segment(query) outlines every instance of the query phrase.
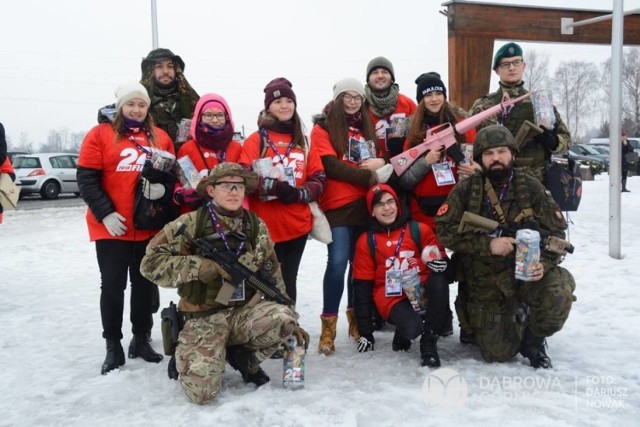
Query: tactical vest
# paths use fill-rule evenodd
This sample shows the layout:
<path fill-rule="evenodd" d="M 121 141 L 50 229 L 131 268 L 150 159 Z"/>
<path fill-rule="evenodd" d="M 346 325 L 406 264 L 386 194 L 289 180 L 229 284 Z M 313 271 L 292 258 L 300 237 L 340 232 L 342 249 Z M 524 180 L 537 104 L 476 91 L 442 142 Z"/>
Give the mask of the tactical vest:
<path fill-rule="evenodd" d="M 545 162 L 550 159 L 550 152 L 533 139 L 524 142 L 520 148 L 516 158 L 515 165 L 530 171 L 542 182 Z M 508 128 L 515 137 L 525 120 L 534 121 L 534 117 L 533 103 L 529 97 L 515 104 L 509 113 L 505 118 L 498 117 L 498 121 Z M 528 93 L 526 89 L 520 87 L 508 91 L 501 89 L 488 95 L 493 105 L 500 104 L 503 95 L 506 91 L 512 99 Z"/>
<path fill-rule="evenodd" d="M 226 307 L 214 301 L 222 285 L 222 280 L 218 278 L 212 283 L 204 283 L 197 280 L 186 283 L 178 287 L 178 294 L 189 303 L 199 305 L 204 304 L 216 307 Z M 194 233 L 194 237 L 201 237 L 208 241 L 214 248 L 225 250 L 225 244 L 213 226 L 206 205 L 197 209 L 196 222 L 196 228 Z M 257 241 L 259 226 L 259 220 L 255 213 L 249 211 L 245 211 L 243 219 L 243 226 L 246 238 L 243 252 L 251 252 Z M 229 233 L 224 235 L 226 236 L 230 249 L 235 252 L 240 245 L 242 241 L 240 237 L 237 233 Z M 229 302 L 228 307 L 245 305 L 256 292 L 248 286 L 245 289 L 245 299 L 242 301 Z M 196 249 L 195 255 L 203 256 L 200 250 Z"/>

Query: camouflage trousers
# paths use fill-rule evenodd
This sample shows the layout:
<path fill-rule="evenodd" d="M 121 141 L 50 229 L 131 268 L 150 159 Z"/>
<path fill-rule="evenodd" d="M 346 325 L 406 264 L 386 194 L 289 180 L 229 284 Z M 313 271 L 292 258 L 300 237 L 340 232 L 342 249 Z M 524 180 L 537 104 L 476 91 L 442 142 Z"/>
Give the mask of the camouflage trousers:
<path fill-rule="evenodd" d="M 572 273 L 561 267 L 555 267 L 545 272 L 542 280 L 535 282 L 518 281 L 515 294 L 511 297 L 506 297 L 490 299 L 478 292 L 483 289 L 472 285 L 468 287 L 469 299 L 467 306 L 469 322 L 472 328 L 483 358 L 489 362 L 502 362 L 512 359 L 520 350 L 524 328 L 527 327 L 535 336 L 548 337 L 561 330 L 568 317 L 574 298 L 573 293 L 576 286 Z M 523 316 L 521 304 L 526 304 L 529 308 L 527 316 Z"/>
<path fill-rule="evenodd" d="M 179 373 L 179 382 L 189 399 L 193 402 L 201 404 L 206 403 L 214 399 L 219 391 L 225 368 L 227 346 L 242 345 L 255 351 L 249 366 L 249 373 L 257 372 L 260 363 L 272 355 L 293 332 L 296 324 L 294 312 L 287 306 L 264 300 L 252 307 L 244 306 L 225 309 L 212 315 L 186 321 L 183 329 L 180 333 L 177 347 L 175 352 L 177 369 Z"/>

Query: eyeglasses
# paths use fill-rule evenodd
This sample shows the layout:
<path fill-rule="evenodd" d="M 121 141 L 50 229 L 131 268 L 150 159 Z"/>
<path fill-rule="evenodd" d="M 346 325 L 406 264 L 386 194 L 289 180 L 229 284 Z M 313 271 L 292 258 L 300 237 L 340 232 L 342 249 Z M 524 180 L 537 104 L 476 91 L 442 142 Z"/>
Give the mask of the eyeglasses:
<path fill-rule="evenodd" d="M 359 104 L 363 102 L 363 100 L 362 96 L 358 95 L 354 96 L 349 94 L 344 94 L 343 98 L 345 102 L 351 102 L 355 101 L 358 105 Z"/>
<path fill-rule="evenodd" d="M 500 68 L 505 70 L 510 68 L 512 64 L 515 68 L 516 68 L 520 67 L 523 63 L 524 61 L 521 59 L 517 59 L 517 60 L 501 62 L 499 65 Z"/>
<path fill-rule="evenodd" d="M 215 119 L 220 120 L 220 121 L 225 119 L 226 116 L 225 113 L 221 112 L 222 113 L 204 113 L 202 116 L 202 118 L 208 121 L 211 121 Z"/>
<path fill-rule="evenodd" d="M 228 193 L 232 191 L 245 191 L 247 185 L 243 182 L 237 182 L 219 181 L 214 184 L 215 187 L 218 187 L 223 191 Z"/>
<path fill-rule="evenodd" d="M 386 201 L 382 201 L 378 203 L 377 203 L 372 207 L 375 209 L 380 209 L 386 207 L 392 207 L 396 206 L 396 202 L 394 198 L 391 198 Z"/>

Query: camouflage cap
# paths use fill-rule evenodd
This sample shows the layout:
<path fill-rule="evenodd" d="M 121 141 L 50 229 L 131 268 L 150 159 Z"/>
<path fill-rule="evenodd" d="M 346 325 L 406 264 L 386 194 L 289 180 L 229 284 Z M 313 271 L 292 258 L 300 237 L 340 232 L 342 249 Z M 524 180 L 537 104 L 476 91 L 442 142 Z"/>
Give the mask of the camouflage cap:
<path fill-rule="evenodd" d="M 501 125 L 494 125 L 483 128 L 478 132 L 473 145 L 473 157 L 474 161 L 479 162 L 481 156 L 484 151 L 490 148 L 507 146 L 515 153 L 519 150 L 514 137 L 509 129 Z"/>
<path fill-rule="evenodd" d="M 513 42 L 511 42 L 502 46 L 496 53 L 494 57 L 492 70 L 495 70 L 499 65 L 501 59 L 506 58 L 518 56 L 523 56 L 523 51 L 521 47 L 517 44 Z"/>
<path fill-rule="evenodd" d="M 225 162 L 219 164 L 211 170 L 208 176 L 200 181 L 197 187 L 197 191 L 204 199 L 210 199 L 210 197 L 207 193 L 206 188 L 209 185 L 213 185 L 222 178 L 230 176 L 236 176 L 244 178 L 246 188 L 245 193 L 248 194 L 252 192 L 257 188 L 259 181 L 258 175 L 254 172 L 248 169 L 243 168 L 240 164 L 231 162 Z"/>

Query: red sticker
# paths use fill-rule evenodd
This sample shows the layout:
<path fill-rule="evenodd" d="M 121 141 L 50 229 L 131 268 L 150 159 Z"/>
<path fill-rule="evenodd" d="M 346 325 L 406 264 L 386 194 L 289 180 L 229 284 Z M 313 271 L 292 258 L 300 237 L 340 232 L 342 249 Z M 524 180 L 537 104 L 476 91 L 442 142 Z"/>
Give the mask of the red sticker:
<path fill-rule="evenodd" d="M 441 205 L 437 213 L 438 216 L 444 215 L 448 210 L 448 204 L 444 203 L 446 204 Z"/>
<path fill-rule="evenodd" d="M 417 150 L 415 149 L 411 149 L 410 151 L 409 149 L 409 154 L 412 158 L 416 158 L 418 154 Z"/>

